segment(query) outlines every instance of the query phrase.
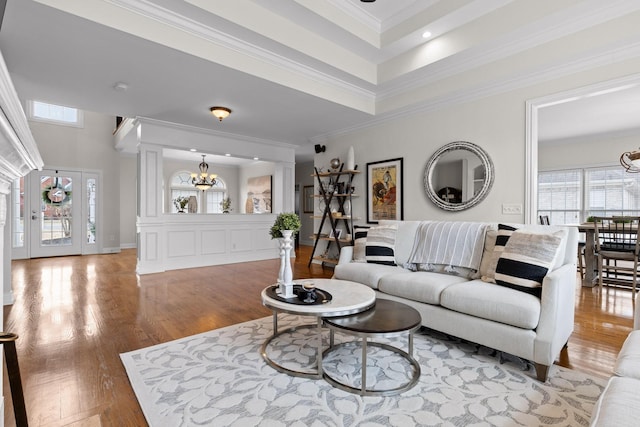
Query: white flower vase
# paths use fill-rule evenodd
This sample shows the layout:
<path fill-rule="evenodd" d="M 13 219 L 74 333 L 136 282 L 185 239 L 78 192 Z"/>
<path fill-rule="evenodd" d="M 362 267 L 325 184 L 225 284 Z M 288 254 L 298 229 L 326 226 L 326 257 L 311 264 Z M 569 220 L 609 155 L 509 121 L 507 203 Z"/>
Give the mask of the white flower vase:
<path fill-rule="evenodd" d="M 279 271 L 278 277 L 277 281 L 278 285 L 282 285 L 284 280 L 285 261 L 283 260 L 285 259 L 284 240 L 283 238 L 278 238 L 279 246 L 279 253 L 281 261 Z"/>
<path fill-rule="evenodd" d="M 290 298 L 294 296 L 293 291 L 293 275 L 291 265 L 290 254 L 292 247 L 292 238 L 293 230 L 282 230 L 281 232 L 283 236 L 282 240 L 281 263 L 280 271 L 282 272 L 282 280 L 280 283 L 280 293 L 282 298 Z"/>
<path fill-rule="evenodd" d="M 350 146 L 348 150 L 346 161 L 346 170 L 355 170 L 354 150 L 352 146 Z"/>

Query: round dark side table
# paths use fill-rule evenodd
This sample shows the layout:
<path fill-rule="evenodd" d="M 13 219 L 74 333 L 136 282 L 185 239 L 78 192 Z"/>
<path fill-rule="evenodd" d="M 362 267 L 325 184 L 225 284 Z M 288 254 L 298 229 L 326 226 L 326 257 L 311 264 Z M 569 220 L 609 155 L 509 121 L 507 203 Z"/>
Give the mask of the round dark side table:
<path fill-rule="evenodd" d="M 374 307 L 366 311 L 348 316 L 324 318 L 324 325 L 330 329 L 330 347 L 324 351 L 323 358 L 326 359 L 329 354 L 339 348 L 346 346 L 361 345 L 362 349 L 361 387 L 357 388 L 334 379 L 324 371 L 324 379 L 335 387 L 345 391 L 366 396 L 392 395 L 401 393 L 413 387 L 419 380 L 421 373 L 420 365 L 413 356 L 413 334 L 421 325 L 421 317 L 418 311 L 408 305 L 394 301 L 382 299 L 377 299 Z M 407 383 L 391 389 L 367 389 L 366 384 L 367 352 L 367 346 L 375 346 L 395 353 L 407 360 L 413 369 L 413 373 Z M 408 352 L 385 343 L 368 342 L 368 338 L 382 338 L 398 336 L 408 334 Z M 361 341 L 346 342 L 334 345 L 334 331 L 361 338 Z"/>

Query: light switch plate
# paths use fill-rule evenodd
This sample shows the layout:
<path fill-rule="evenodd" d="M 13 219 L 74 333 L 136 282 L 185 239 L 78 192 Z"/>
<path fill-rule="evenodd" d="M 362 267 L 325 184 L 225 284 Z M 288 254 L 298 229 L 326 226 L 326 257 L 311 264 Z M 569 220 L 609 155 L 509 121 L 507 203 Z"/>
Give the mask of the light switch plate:
<path fill-rule="evenodd" d="M 517 215 L 522 214 L 522 205 L 520 204 L 502 204 L 502 213 L 504 214 L 513 215 Z"/>

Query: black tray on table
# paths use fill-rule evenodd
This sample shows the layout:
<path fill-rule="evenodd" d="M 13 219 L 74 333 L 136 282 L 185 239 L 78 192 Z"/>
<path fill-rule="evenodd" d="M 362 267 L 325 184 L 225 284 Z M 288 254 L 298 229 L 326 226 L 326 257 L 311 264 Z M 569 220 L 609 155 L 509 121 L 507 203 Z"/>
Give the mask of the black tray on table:
<path fill-rule="evenodd" d="M 299 305 L 319 305 L 324 304 L 332 300 L 332 295 L 328 292 L 319 288 L 315 288 L 315 292 L 317 297 L 315 301 L 310 302 L 306 302 L 299 299 L 298 294 L 302 289 L 302 285 L 298 284 L 293 284 L 293 291 L 294 295 L 289 298 L 285 298 L 276 292 L 279 288 L 279 285 L 275 285 L 268 288 L 266 294 L 271 298 L 288 303 Z"/>

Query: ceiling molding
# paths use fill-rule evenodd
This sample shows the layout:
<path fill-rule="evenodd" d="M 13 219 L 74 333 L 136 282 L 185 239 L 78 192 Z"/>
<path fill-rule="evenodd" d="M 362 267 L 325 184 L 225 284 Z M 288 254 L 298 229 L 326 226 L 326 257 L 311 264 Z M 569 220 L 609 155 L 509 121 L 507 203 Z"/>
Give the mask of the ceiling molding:
<path fill-rule="evenodd" d="M 186 132 L 204 134 L 237 141 L 253 143 L 282 148 L 291 148 L 295 149 L 298 145 L 278 141 L 230 133 L 217 130 L 203 128 L 177 123 L 170 122 L 144 117 L 135 117 L 138 124 L 148 124 Z"/>
<path fill-rule="evenodd" d="M 611 47 L 607 46 L 594 50 L 591 55 L 570 59 L 563 59 L 554 64 L 545 64 L 532 72 L 510 78 L 502 78 L 479 85 L 474 88 L 467 88 L 442 96 L 399 109 L 389 113 L 384 113 L 364 123 L 310 138 L 311 142 L 318 143 L 400 119 L 478 100 L 484 98 L 542 83 L 591 69 L 640 57 L 640 39 L 624 46 Z"/>
<path fill-rule="evenodd" d="M 382 32 L 382 21 L 381 21 L 371 14 L 367 12 L 362 8 L 355 5 L 349 1 L 341 0 L 324 0 L 337 9 L 350 16 L 362 24 L 373 30 L 379 34 Z"/>
<path fill-rule="evenodd" d="M 591 0 L 589 4 L 584 4 L 559 12 L 521 28 L 514 32 L 484 45 L 477 46 L 453 57 L 449 57 L 400 78 L 395 82 L 384 85 L 386 87 L 377 91 L 377 103 L 401 95 L 442 79 L 453 76 L 505 58 L 516 53 L 536 47 L 548 42 L 635 11 L 640 10 L 640 2 L 621 0 L 604 3 L 598 0 Z"/>
<path fill-rule="evenodd" d="M 375 93 L 360 86 L 353 84 L 333 75 L 322 72 L 312 67 L 275 53 L 266 49 L 210 27 L 165 8 L 159 6 L 147 0 L 104 0 L 112 4 L 149 19 L 152 19 L 230 50 L 253 58 L 269 64 L 287 72 L 293 72 L 305 78 L 331 86 L 348 93 L 372 105 L 375 101 Z"/>

